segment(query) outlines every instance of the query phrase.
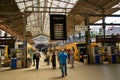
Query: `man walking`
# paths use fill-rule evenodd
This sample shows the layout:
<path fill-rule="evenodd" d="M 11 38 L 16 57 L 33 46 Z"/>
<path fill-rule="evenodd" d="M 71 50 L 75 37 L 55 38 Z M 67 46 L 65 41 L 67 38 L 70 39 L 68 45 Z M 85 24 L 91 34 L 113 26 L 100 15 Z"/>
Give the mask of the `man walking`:
<path fill-rule="evenodd" d="M 60 61 L 60 66 L 62 74 L 62 76 L 63 78 L 66 74 L 67 76 L 67 62 L 66 61 L 68 57 L 67 53 L 63 50 L 65 49 L 62 49 L 60 55 L 59 53 L 58 57 Z"/>

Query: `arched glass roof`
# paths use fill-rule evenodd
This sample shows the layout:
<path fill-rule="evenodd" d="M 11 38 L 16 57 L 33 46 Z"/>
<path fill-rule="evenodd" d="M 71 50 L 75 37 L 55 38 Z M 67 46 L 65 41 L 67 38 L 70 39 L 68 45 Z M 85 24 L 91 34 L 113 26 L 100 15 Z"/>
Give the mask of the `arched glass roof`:
<path fill-rule="evenodd" d="M 30 12 L 30 13 L 27 17 L 27 25 L 26 30 L 31 32 L 33 37 L 37 36 L 36 37 L 42 34 L 47 35 L 45 36 L 50 36 L 49 19 L 49 15 L 52 14 L 66 14 L 66 16 L 68 12 L 71 11 L 71 10 L 74 6 L 78 0 L 15 0 L 18 6 L 20 11 L 23 12 Z"/>

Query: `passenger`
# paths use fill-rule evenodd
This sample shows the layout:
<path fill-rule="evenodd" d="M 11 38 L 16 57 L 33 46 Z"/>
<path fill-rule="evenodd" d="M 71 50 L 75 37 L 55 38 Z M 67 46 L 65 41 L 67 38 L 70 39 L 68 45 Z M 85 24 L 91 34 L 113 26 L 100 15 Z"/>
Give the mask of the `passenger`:
<path fill-rule="evenodd" d="M 63 48 L 61 52 L 58 56 L 60 60 L 60 65 L 62 76 L 63 78 L 66 74 L 67 76 L 67 62 L 66 61 L 68 57 L 67 53 L 64 51 L 64 50 Z"/>
<path fill-rule="evenodd" d="M 74 53 L 73 49 L 70 49 L 70 63 L 72 68 L 74 68 Z"/>
<path fill-rule="evenodd" d="M 47 51 L 45 51 L 44 54 L 44 62 L 47 62 L 47 57 L 46 54 L 47 56 Z"/>
<path fill-rule="evenodd" d="M 104 54 L 103 52 L 103 61 L 108 61 L 108 55 L 106 51 Z"/>
<path fill-rule="evenodd" d="M 54 51 L 51 58 L 53 70 L 54 69 L 56 68 L 56 55 Z"/>
<path fill-rule="evenodd" d="M 59 65 L 59 69 L 60 67 L 60 60 L 58 56 L 61 54 L 61 50 L 60 49 L 57 53 L 57 58 Z"/>
<path fill-rule="evenodd" d="M 33 54 L 33 66 L 35 66 L 35 62 L 36 56 L 35 51 Z"/>
<path fill-rule="evenodd" d="M 68 51 L 68 64 L 70 64 L 70 48 Z"/>
<path fill-rule="evenodd" d="M 46 55 L 47 61 L 47 65 L 49 65 L 50 61 L 50 51 L 49 48 Z"/>
<path fill-rule="evenodd" d="M 41 56 L 40 52 L 38 51 L 35 52 L 36 56 L 36 69 L 40 68 L 39 67 L 39 63 Z"/>

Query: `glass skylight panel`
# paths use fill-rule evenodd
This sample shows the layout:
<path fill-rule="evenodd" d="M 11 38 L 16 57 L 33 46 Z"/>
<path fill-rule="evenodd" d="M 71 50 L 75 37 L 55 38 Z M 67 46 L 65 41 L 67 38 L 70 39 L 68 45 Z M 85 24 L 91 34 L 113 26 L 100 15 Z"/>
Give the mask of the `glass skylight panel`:
<path fill-rule="evenodd" d="M 30 15 L 32 16 L 29 16 L 31 20 L 34 20 L 34 15 Z"/>
<path fill-rule="evenodd" d="M 40 5 L 42 8 L 44 5 L 43 1 Z"/>
<path fill-rule="evenodd" d="M 26 10 L 31 11 L 32 11 L 32 8 L 29 8 Z"/>
<path fill-rule="evenodd" d="M 44 8 L 41 8 L 38 10 L 43 11 L 44 11 Z"/>
<path fill-rule="evenodd" d="M 30 22 L 29 16 L 28 18 L 27 16 L 27 21 Z"/>
<path fill-rule="evenodd" d="M 32 4 L 35 5 L 38 3 L 36 2 L 38 1 L 34 0 L 30 3 L 34 3 Z"/>
<path fill-rule="evenodd" d="M 17 2 L 23 2 L 23 0 L 14 0 Z"/>
<path fill-rule="evenodd" d="M 48 2 L 47 7 L 50 7 L 51 5 L 52 4 Z"/>
<path fill-rule="evenodd" d="M 45 0 L 40 0 L 40 4 L 43 4 Z M 36 1 L 37 1 L 38 0 L 36 0 Z"/>
<path fill-rule="evenodd" d="M 79 0 L 70 0 L 69 3 L 72 3 L 77 4 L 75 3 Z"/>
<path fill-rule="evenodd" d="M 21 13 L 25 7 L 24 3 L 19 3 L 17 4 L 20 10 L 22 10 Z"/>
<path fill-rule="evenodd" d="M 67 8 L 73 8 L 74 5 L 70 4 L 69 5 L 68 3 Z"/>
<path fill-rule="evenodd" d="M 32 2 L 28 1 L 30 2 L 25 2 L 27 7 L 32 5 Z"/>
<path fill-rule="evenodd" d="M 61 7 L 65 7 L 66 5 L 66 3 L 62 2 L 60 2 L 59 6 Z"/>
<path fill-rule="evenodd" d="M 50 1 L 51 3 L 56 5 L 60 2 L 56 0 L 57 1 L 54 0 L 53 1 L 52 3 L 51 1 L 52 1 L 52 0 L 50 0 Z"/>
<path fill-rule="evenodd" d="M 51 7 L 57 7 L 57 5 L 53 5 L 53 3 Z"/>
<path fill-rule="evenodd" d="M 50 4 L 52 4 L 52 7 L 57 7 L 59 2 L 60 1 L 54 1 Z"/>

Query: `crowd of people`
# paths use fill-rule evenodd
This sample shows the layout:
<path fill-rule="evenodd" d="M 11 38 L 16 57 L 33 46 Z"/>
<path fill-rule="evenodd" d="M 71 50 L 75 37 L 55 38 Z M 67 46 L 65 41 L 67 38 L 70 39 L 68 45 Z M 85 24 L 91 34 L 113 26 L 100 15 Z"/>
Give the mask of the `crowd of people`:
<path fill-rule="evenodd" d="M 59 67 L 61 70 L 62 77 L 69 75 L 67 73 L 67 64 L 71 64 L 71 67 L 74 68 L 74 50 L 73 49 L 65 50 L 67 49 L 55 50 L 57 51 L 48 49 L 47 50 L 43 52 L 43 54 L 45 57 L 44 58 L 44 62 L 46 62 L 46 65 L 50 65 L 50 61 L 52 64 L 52 68 L 55 69 L 56 69 L 56 64 L 57 60 L 59 64 Z M 36 66 L 36 69 L 39 69 L 39 62 L 41 57 L 41 53 L 37 50 L 35 52 L 34 50 L 33 57 L 33 66 Z"/>

